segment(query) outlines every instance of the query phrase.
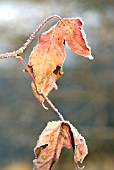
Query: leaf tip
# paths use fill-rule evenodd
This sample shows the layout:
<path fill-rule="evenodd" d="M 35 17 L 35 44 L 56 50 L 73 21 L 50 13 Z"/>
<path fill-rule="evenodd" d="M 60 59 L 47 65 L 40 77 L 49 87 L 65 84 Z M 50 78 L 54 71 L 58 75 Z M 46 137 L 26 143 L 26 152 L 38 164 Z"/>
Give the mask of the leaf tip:
<path fill-rule="evenodd" d="M 91 55 L 90 55 L 87 57 L 91 60 L 93 60 L 95 58 Z"/>

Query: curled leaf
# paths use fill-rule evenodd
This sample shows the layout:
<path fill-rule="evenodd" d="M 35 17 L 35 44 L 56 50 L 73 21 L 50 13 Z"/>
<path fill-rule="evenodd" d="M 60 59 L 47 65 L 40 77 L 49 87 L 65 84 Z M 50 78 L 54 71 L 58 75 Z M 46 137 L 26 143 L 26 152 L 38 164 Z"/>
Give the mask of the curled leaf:
<path fill-rule="evenodd" d="M 74 159 L 75 163 L 80 162 L 82 163 L 83 159 L 84 159 L 88 152 L 87 147 L 85 140 L 73 126 L 72 124 L 67 121 L 51 121 L 53 122 L 49 122 L 46 127 L 43 131 L 39 138 L 39 139 L 35 148 L 34 151 L 36 158 L 33 162 L 34 164 L 34 170 L 50 170 L 54 163 L 55 163 L 58 161 L 61 151 L 62 147 L 73 148 L 74 152 Z"/>
<path fill-rule="evenodd" d="M 85 56 L 86 57 L 90 59 L 93 59 L 92 55 L 91 57 L 91 52 L 90 48 L 87 44 L 86 37 L 86 35 L 84 31 L 81 27 L 83 25 L 83 21 L 79 18 L 66 18 L 68 19 L 63 19 L 60 24 L 63 24 L 63 35 L 64 39 L 65 39 L 72 50 L 79 55 Z"/>
<path fill-rule="evenodd" d="M 54 88 L 56 91 L 58 88 L 56 84 L 56 82 L 61 76 L 61 72 L 59 71 L 61 71 L 59 66 L 57 66 L 57 67 L 52 74 L 51 74 L 46 78 L 46 82 L 42 92 L 45 96 L 48 96 L 49 92 Z M 31 86 L 32 86 L 32 89 L 36 98 L 39 100 L 37 101 L 41 101 L 39 102 L 43 104 L 44 102 L 44 98 L 39 94 L 38 93 L 36 88 L 34 84 L 33 82 Z"/>

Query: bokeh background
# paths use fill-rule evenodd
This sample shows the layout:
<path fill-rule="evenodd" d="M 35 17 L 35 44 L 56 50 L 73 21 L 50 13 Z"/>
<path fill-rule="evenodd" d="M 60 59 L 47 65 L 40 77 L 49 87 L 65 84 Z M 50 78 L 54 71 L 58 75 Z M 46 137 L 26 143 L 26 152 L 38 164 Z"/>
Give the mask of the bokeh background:
<path fill-rule="evenodd" d="M 23 45 L 32 32 L 36 30 L 40 23 L 49 16 L 55 14 L 59 15 L 62 17 L 81 17 L 85 24 L 83 28 L 86 32 L 89 45 L 92 47 L 92 53 L 95 59 L 92 61 L 77 55 L 72 52 L 67 45 L 65 45 L 67 57 L 64 67 L 64 74 L 58 82 L 59 90 L 57 91 L 52 91 L 49 97 L 64 116 L 66 120 L 69 120 L 80 132 L 86 139 L 89 150 L 89 154 L 84 161 L 85 170 L 114 170 L 114 0 L 101 0 L 97 1 L 91 0 L 29 0 L 0 0 L 0 53 L 6 53 L 17 49 Z M 24 67 L 16 58 L 0 60 L 0 170 L 32 170 L 32 161 L 34 158 L 33 148 L 34 148 L 39 135 L 48 122 L 52 120 L 58 120 L 57 115 L 50 109 L 46 112 L 35 99 L 31 90 L 31 81 L 29 75 L 23 72 Z M 53 167 L 53 170 L 69 170 L 74 169 L 73 164 L 73 157 L 72 150 L 63 149 L 59 162 Z M 37 42 L 38 35 L 28 48 L 24 55 L 23 55 L 27 62 L 31 51 Z M 57 20 L 53 18 L 40 32 L 40 34 L 50 28 Z"/>

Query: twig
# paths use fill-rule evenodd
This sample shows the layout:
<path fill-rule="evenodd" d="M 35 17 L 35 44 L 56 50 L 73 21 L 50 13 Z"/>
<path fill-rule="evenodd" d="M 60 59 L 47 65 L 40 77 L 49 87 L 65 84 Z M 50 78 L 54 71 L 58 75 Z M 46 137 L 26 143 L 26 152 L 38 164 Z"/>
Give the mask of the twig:
<path fill-rule="evenodd" d="M 23 46 L 16 51 L 15 51 L 8 53 L 2 54 L 0 55 L 0 59 L 12 57 L 14 57 L 18 58 L 18 56 L 19 56 L 23 53 L 24 53 L 26 49 L 28 46 L 36 36 L 38 33 L 48 21 L 54 18 L 56 18 L 60 20 L 63 19 L 61 17 L 57 15 L 54 15 L 49 17 L 35 30 L 37 31 L 33 32 L 29 38 Z"/>
<path fill-rule="evenodd" d="M 64 121 L 64 119 L 60 112 L 58 110 L 48 98 L 49 97 L 46 97 L 43 93 L 39 94 L 41 95 L 52 109 L 53 110 L 56 112 L 59 117 L 61 121 Z M 18 57 L 25 67 L 25 68 L 29 74 L 36 88 L 37 89 L 34 76 L 33 75 L 28 66 L 21 56 L 18 56 Z M 38 91 L 37 92 L 39 95 Z"/>
<path fill-rule="evenodd" d="M 49 17 L 41 24 L 40 25 L 36 30 L 36 31 L 32 33 L 34 34 L 31 34 L 30 38 L 29 38 L 23 46 L 24 47 L 22 47 L 24 51 L 25 51 L 27 47 L 32 41 L 36 36 L 37 34 L 43 27 L 48 21 L 54 18 L 56 18 L 60 20 L 63 19 L 61 17 L 57 15 L 54 15 Z"/>

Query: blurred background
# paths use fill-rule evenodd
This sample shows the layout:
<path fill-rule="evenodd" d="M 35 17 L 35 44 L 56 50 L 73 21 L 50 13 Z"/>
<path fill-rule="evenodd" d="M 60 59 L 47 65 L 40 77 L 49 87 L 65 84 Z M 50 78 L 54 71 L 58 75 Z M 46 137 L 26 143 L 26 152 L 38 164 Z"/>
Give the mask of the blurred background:
<path fill-rule="evenodd" d="M 72 52 L 67 45 L 65 45 L 67 58 L 64 67 L 64 74 L 61 79 L 57 82 L 59 89 L 58 91 L 52 91 L 49 97 L 64 116 L 66 120 L 69 120 L 79 131 L 85 138 L 89 149 L 89 153 L 84 162 L 85 170 L 113 170 L 114 166 L 114 86 L 114 0 L 101 0 L 97 1 L 91 0 L 47 0 L 26 0 L 0 0 L 0 53 L 6 53 L 17 49 L 22 46 L 31 34 L 39 25 L 45 19 L 51 15 L 55 14 L 64 17 L 81 17 L 85 24 L 83 27 L 86 32 L 88 43 L 92 49 L 92 53 L 95 59 L 92 61 L 77 55 Z M 31 80 L 28 74 L 23 72 L 24 66 L 16 59 L 13 58 L 0 60 L 0 170 L 32 170 L 32 161 L 34 158 L 33 148 L 35 147 L 38 137 L 46 125 L 48 121 L 54 120 L 58 120 L 57 115 L 49 108 L 48 112 L 42 108 L 33 95 L 31 88 Z M 51 169 L 56 170 L 69 170 L 74 169 L 73 164 L 73 157 L 72 150 L 63 149 L 60 159 L 56 165 Z M 28 48 L 24 55 L 24 58 L 27 62 L 31 51 L 37 42 L 38 35 Z M 40 33 L 40 34 L 48 29 L 58 21 L 54 19 L 46 24 Z"/>

